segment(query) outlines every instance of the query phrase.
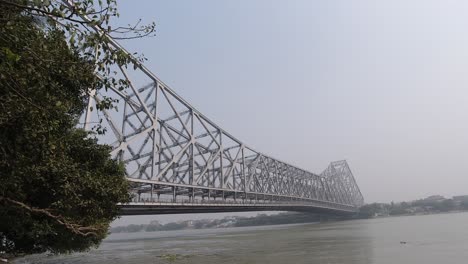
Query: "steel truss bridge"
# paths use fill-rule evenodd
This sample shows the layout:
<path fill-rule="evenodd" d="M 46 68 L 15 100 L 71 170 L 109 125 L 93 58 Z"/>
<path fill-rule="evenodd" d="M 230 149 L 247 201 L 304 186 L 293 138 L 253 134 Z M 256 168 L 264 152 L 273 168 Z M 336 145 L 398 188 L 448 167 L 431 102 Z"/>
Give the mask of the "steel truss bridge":
<path fill-rule="evenodd" d="M 130 68 L 115 66 L 118 77 L 126 79 L 130 87 L 122 92 L 115 87 L 107 91 L 100 90 L 91 92 L 88 107 L 81 121 L 87 129 L 93 129 L 93 125 L 100 122 L 108 132 L 98 140 L 112 146 L 111 155 L 125 164 L 127 178 L 131 185 L 131 192 L 135 194 L 133 202 L 121 206 L 123 215 L 242 211 L 272 210 L 346 214 L 355 213 L 363 203 L 363 197 L 346 161 L 332 162 L 320 175 L 310 172 L 256 151 L 231 135 L 192 106 L 164 83 L 142 64 L 138 63 L 138 67 Z M 116 109 L 96 111 L 95 103 L 103 101 L 107 97 L 117 98 Z M 109 39 L 113 48 L 130 54 L 114 40 Z"/>

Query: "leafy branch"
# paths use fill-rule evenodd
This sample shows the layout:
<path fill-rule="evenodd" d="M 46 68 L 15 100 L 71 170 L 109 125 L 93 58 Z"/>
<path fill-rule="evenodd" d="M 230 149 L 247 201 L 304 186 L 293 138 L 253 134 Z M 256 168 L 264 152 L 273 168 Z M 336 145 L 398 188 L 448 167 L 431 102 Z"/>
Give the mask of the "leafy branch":
<path fill-rule="evenodd" d="M 93 87 L 88 91 L 113 88 L 123 90 L 129 87 L 128 82 L 116 72 L 116 67 L 125 67 L 132 66 L 136 68 L 147 58 L 137 53 L 130 54 L 116 47 L 114 40 L 123 40 L 136 39 L 155 36 L 156 26 L 154 22 L 143 26 L 140 19 L 132 25 L 112 27 L 111 18 L 119 16 L 116 0 L 73 0 L 0 0 L 0 9 L 7 8 L 21 12 L 24 16 L 1 17 L 0 22 L 7 20 L 7 25 L 18 19 L 31 18 L 45 23 L 45 28 L 64 30 L 69 47 L 79 52 L 81 56 L 96 66 L 96 72 L 99 77 Z M 111 103 L 97 107 L 105 109 L 113 108 Z"/>
<path fill-rule="evenodd" d="M 5 201 L 33 213 L 44 215 L 52 219 L 57 223 L 63 226 L 71 232 L 77 235 L 84 236 L 97 236 L 96 232 L 102 229 L 102 227 L 94 226 L 84 226 L 74 223 L 72 223 L 65 219 L 63 216 L 54 214 L 52 209 L 44 209 L 32 207 L 26 204 L 6 197 L 0 196 L 0 201 Z"/>

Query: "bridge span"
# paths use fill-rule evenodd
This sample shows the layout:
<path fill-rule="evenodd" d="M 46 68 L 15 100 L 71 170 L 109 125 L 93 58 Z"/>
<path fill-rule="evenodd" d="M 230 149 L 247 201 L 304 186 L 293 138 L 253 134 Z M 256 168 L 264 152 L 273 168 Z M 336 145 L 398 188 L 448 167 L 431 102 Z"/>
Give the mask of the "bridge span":
<path fill-rule="evenodd" d="M 270 210 L 293 211 L 306 211 L 326 213 L 354 213 L 363 203 L 363 197 L 352 173 L 346 161 L 332 162 L 321 174 L 315 174 L 259 152 L 233 136 L 208 118 L 181 97 L 137 59 L 133 59 L 135 67 L 114 66 L 115 78 L 125 79 L 129 86 L 125 91 L 116 87 L 92 91 L 89 96 L 88 106 L 81 120 L 85 129 L 92 130 L 94 124 L 100 124 L 108 133 L 96 136 L 100 142 L 108 144 L 112 147 L 112 157 L 124 163 L 126 167 L 126 175 L 131 184 L 131 191 L 134 195 L 134 202 L 121 206 L 123 215 L 224 212 Z M 109 98 L 117 99 L 112 110 L 97 110 L 96 102 L 101 102 Z M 125 52 L 132 58 L 132 54 L 127 51 L 118 43 L 109 37 L 111 48 Z M 92 27 L 100 33 L 99 28 Z"/>
<path fill-rule="evenodd" d="M 134 202 L 121 206 L 121 215 L 140 215 L 163 214 L 177 214 L 200 213 L 242 212 L 255 211 L 291 211 L 313 213 L 324 215 L 348 215 L 356 213 L 356 209 L 353 206 L 337 204 L 328 204 L 321 202 L 315 202 L 317 203 L 295 201 L 278 203 L 273 201 L 265 201 L 245 202 L 241 201 L 235 202 L 208 202 L 201 200 L 200 201 L 158 202 Z"/>
<path fill-rule="evenodd" d="M 266 191 L 263 189 L 268 182 L 263 185 L 249 184 L 240 181 L 242 188 L 238 189 L 188 185 L 129 178 L 134 196 L 133 200 L 130 204 L 121 205 L 122 215 L 169 214 L 196 213 L 234 212 L 257 211 L 293 211 L 323 214 L 344 215 L 356 213 L 362 202 L 362 198 L 346 161 L 332 162 L 326 170 L 319 175 L 312 174 L 299 178 L 299 174 L 292 174 L 293 181 L 288 178 L 282 180 L 282 186 L 270 186 Z M 245 178 L 262 177 L 252 172 L 247 174 Z M 273 179 L 285 177 L 281 175 L 271 175 Z M 280 193 L 273 190 L 281 190 L 280 187 L 284 188 Z M 246 186 L 251 186 L 246 192 Z M 250 165 L 250 170 L 255 169 Z M 261 182 L 256 179 L 256 183 Z M 250 190 L 259 190 L 258 192 Z"/>

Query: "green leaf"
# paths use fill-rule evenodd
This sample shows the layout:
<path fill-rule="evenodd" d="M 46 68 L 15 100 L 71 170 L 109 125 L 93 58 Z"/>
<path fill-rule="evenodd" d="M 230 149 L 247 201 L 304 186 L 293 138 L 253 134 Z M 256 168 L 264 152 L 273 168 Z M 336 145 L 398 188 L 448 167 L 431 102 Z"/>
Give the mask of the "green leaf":
<path fill-rule="evenodd" d="M 6 55 L 6 59 L 10 61 L 11 62 L 18 62 L 20 60 L 21 56 L 11 51 L 11 49 L 7 47 L 2 47 L 2 52 Z"/>

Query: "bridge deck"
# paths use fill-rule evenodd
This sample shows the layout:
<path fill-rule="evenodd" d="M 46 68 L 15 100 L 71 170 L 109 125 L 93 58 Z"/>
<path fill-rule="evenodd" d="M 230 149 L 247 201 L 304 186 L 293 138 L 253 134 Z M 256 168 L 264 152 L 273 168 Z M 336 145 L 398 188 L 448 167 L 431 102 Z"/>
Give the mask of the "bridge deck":
<path fill-rule="evenodd" d="M 323 214 L 347 215 L 356 213 L 357 208 L 355 207 L 344 205 L 323 205 L 307 203 L 298 203 L 294 202 L 288 203 L 241 203 L 216 203 L 184 202 L 132 202 L 132 203 L 121 205 L 121 215 L 144 215 L 167 214 L 207 213 L 232 212 L 265 211 L 288 211 L 307 212 Z"/>

